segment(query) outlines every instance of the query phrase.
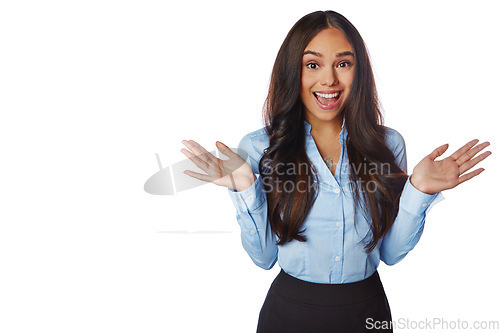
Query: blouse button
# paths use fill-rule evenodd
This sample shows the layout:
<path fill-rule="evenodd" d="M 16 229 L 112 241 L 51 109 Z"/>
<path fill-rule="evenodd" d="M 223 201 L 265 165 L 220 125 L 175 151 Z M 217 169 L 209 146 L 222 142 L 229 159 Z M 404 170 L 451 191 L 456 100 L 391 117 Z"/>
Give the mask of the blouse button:
<path fill-rule="evenodd" d="M 341 226 L 341 222 L 336 222 L 336 224 L 339 228 Z"/>
<path fill-rule="evenodd" d="M 253 235 L 256 233 L 255 230 L 251 230 L 250 233 Z"/>
<path fill-rule="evenodd" d="M 340 261 L 340 256 L 336 256 L 335 259 L 336 261 Z"/>
<path fill-rule="evenodd" d="M 427 203 L 423 203 L 422 206 L 422 207 L 426 207 L 427 205 Z"/>
<path fill-rule="evenodd" d="M 338 194 L 339 192 L 340 194 L 340 189 L 336 188 L 334 191 L 334 193 Z"/>

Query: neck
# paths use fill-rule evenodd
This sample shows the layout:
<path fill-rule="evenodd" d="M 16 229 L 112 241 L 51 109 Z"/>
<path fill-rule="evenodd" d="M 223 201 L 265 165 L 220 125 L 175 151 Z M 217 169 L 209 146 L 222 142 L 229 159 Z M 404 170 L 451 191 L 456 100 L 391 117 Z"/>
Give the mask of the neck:
<path fill-rule="evenodd" d="M 334 138 L 338 137 L 342 129 L 343 119 L 342 115 L 339 115 L 330 121 L 326 121 L 320 120 L 316 118 L 312 119 L 308 118 L 306 114 L 306 120 L 311 126 L 311 135 L 318 137 L 325 138 L 330 138 L 334 137 Z"/>

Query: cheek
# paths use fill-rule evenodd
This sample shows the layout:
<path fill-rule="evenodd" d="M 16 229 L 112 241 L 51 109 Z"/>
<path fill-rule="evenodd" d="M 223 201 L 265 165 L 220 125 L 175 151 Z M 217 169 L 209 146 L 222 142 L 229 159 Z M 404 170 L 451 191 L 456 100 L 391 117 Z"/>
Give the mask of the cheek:
<path fill-rule="evenodd" d="M 309 91 L 310 85 L 307 77 L 303 75 L 301 78 L 301 85 L 300 92 L 301 90 L 301 95 L 305 94 Z"/>
<path fill-rule="evenodd" d="M 303 75 L 301 79 L 301 91 L 305 93 L 308 93 L 309 91 L 313 86 L 315 81 L 314 82 L 314 78 L 309 75 Z"/>
<path fill-rule="evenodd" d="M 351 87 L 354 77 L 354 73 L 355 73 L 354 69 L 350 71 L 348 77 L 348 83 L 349 87 Z"/>
<path fill-rule="evenodd" d="M 353 79 L 353 75 L 349 75 L 345 76 L 343 81 L 342 84 L 344 85 L 344 89 L 348 92 L 351 90 Z"/>

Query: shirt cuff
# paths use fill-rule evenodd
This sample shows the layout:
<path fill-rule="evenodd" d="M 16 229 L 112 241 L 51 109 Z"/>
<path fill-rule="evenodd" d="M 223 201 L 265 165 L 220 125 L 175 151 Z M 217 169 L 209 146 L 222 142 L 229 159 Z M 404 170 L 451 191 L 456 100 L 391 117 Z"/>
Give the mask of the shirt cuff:
<path fill-rule="evenodd" d="M 242 191 L 238 191 L 228 188 L 228 192 L 231 199 L 234 205 L 239 211 L 244 212 L 248 211 L 251 212 L 256 210 L 261 207 L 264 203 L 266 199 L 262 182 L 260 175 L 259 175 L 256 181 L 248 188 Z"/>
<path fill-rule="evenodd" d="M 428 194 L 420 191 L 413 186 L 410 181 L 411 175 L 408 178 L 403 190 L 400 201 L 405 204 L 401 207 L 408 212 L 417 215 L 422 215 L 432 208 L 436 204 L 441 201 L 445 198 L 441 192 L 439 192 L 432 194 Z"/>

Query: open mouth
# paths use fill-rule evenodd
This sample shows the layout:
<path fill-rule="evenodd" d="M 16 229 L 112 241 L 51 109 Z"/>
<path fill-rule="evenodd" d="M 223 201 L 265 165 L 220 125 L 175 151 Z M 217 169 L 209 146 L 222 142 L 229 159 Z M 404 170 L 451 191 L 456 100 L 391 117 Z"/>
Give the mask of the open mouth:
<path fill-rule="evenodd" d="M 313 92 L 314 95 L 317 100 L 320 104 L 329 107 L 327 106 L 332 106 L 336 104 L 336 103 L 339 99 L 342 93 L 342 91 L 337 91 L 335 92 L 326 94 L 324 93 Z"/>

